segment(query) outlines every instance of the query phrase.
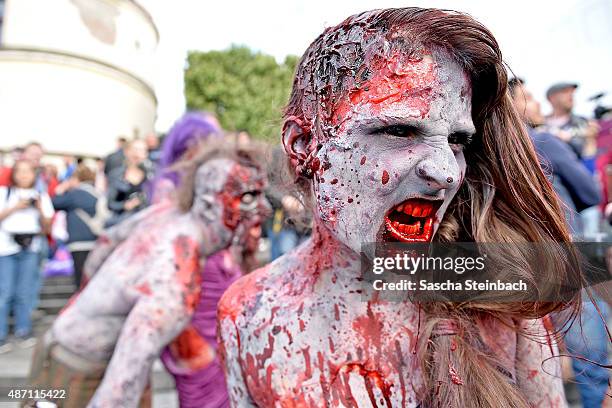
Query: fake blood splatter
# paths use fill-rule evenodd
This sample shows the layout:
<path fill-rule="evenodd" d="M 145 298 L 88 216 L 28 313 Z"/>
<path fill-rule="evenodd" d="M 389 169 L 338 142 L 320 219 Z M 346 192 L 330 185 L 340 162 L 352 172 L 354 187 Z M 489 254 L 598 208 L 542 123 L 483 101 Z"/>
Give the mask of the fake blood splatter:
<path fill-rule="evenodd" d="M 141 293 L 148 296 L 152 294 L 151 288 L 147 282 L 144 283 L 136 287 L 136 290 Z"/>
<path fill-rule="evenodd" d="M 312 161 L 310 166 L 312 171 L 315 172 L 319 170 L 321 162 L 320 164 L 320 158 L 315 157 Z"/>
<path fill-rule="evenodd" d="M 206 349 L 208 346 L 204 340 L 193 326 L 188 326 L 171 344 L 171 348 L 176 351 L 176 354 L 183 359 L 190 359 L 199 355 L 201 351 Z"/>
<path fill-rule="evenodd" d="M 462 379 L 459 376 L 456 370 L 452 365 L 453 364 L 449 364 L 449 375 L 451 379 L 452 382 L 457 385 L 464 385 L 464 383 Z"/>
<path fill-rule="evenodd" d="M 411 109 L 411 116 L 425 118 L 429 113 L 431 101 L 434 93 L 431 84 L 437 81 L 437 71 L 436 66 L 431 55 L 425 52 L 421 55 L 407 57 L 396 51 L 389 55 L 378 55 L 372 59 L 370 69 L 374 74 L 371 78 L 348 91 L 348 97 L 342 98 L 335 109 L 336 115 L 331 116 L 333 125 L 341 125 L 342 121 L 347 119 L 356 107 L 365 105 L 375 112 L 379 112 L 393 104 L 400 101 L 406 101 Z"/>
<path fill-rule="evenodd" d="M 375 370 L 368 370 L 363 364 L 357 363 L 351 363 L 343 366 L 339 371 L 338 376 L 344 387 L 341 388 L 339 398 L 342 406 L 361 406 L 352 391 L 350 384 L 350 376 L 357 376 L 363 378 L 364 384 L 372 407 L 384 406 L 389 407 L 393 406 L 390 399 L 391 390 L 391 386 L 385 382 L 380 373 Z M 383 399 L 378 402 L 375 396 L 375 390 L 378 390 Z"/>
<path fill-rule="evenodd" d="M 383 170 L 381 181 L 383 185 L 387 184 L 390 178 L 389 173 L 388 174 L 387 170 Z"/>
<path fill-rule="evenodd" d="M 234 322 L 241 309 L 249 304 L 249 299 L 255 299 L 257 294 L 263 289 L 259 281 L 259 277 L 267 272 L 269 265 L 255 272 L 251 273 L 236 281 L 225 293 L 219 305 L 218 311 L 219 321 L 221 321 L 228 316 Z"/>
<path fill-rule="evenodd" d="M 193 311 L 199 299 L 200 289 L 199 254 L 197 244 L 192 238 L 186 236 L 180 235 L 173 241 L 174 251 L 174 256 L 176 272 L 176 277 L 184 291 L 184 301 L 185 305 L 189 311 Z"/>

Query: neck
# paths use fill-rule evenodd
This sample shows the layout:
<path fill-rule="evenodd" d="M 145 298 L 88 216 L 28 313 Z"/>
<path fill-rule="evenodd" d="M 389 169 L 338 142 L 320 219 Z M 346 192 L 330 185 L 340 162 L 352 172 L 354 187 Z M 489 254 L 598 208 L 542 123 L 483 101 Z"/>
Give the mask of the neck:
<path fill-rule="evenodd" d="M 192 212 L 190 212 L 186 215 L 191 218 L 192 224 L 197 226 L 200 237 L 200 256 L 205 258 L 227 247 L 231 240 L 231 232 L 222 226 L 218 226 L 216 221 L 210 222 L 202 219 Z"/>
<path fill-rule="evenodd" d="M 571 114 L 571 110 L 569 110 L 561 108 L 553 108 L 553 110 L 552 117 L 557 118 L 568 116 Z"/>
<path fill-rule="evenodd" d="M 360 255 L 338 240 L 331 232 L 320 220 L 315 220 L 313 231 L 309 244 L 303 249 L 308 252 L 305 257 L 303 270 L 314 277 L 323 279 L 343 276 L 344 275 L 351 279 L 359 276 L 360 270 Z"/>

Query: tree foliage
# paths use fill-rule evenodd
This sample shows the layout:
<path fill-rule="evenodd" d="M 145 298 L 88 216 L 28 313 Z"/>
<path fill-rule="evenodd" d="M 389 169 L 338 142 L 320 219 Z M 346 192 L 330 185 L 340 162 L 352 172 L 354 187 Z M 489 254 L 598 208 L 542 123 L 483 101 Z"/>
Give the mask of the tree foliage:
<path fill-rule="evenodd" d="M 298 58 L 289 55 L 281 65 L 271 56 L 256 52 L 242 46 L 233 46 L 229 49 L 224 51 L 192 52 L 188 53 L 188 66 L 185 72 L 185 91 L 187 108 L 191 110 L 205 110 L 215 113 L 225 129 L 234 131 L 245 130 L 254 137 L 275 142 L 279 140 L 282 107 L 287 103 Z"/>

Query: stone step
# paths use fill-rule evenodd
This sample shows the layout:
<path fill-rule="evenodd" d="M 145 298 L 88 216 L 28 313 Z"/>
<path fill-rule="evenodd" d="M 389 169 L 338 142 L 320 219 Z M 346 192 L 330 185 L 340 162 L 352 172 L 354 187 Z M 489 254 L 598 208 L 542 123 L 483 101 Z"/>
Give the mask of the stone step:
<path fill-rule="evenodd" d="M 44 298 L 55 297 L 68 298 L 74 294 L 75 290 L 74 285 L 58 284 L 54 284 L 50 285 L 43 285 L 40 291 L 41 298 L 46 297 Z"/>
<path fill-rule="evenodd" d="M 48 298 L 40 299 L 38 306 L 38 308 L 44 311 L 48 315 L 57 315 L 62 308 L 66 305 L 68 299 Z"/>
<path fill-rule="evenodd" d="M 53 285 L 57 284 L 66 285 L 74 285 L 74 278 L 71 276 L 53 276 L 44 279 L 43 284 L 48 285 Z"/>

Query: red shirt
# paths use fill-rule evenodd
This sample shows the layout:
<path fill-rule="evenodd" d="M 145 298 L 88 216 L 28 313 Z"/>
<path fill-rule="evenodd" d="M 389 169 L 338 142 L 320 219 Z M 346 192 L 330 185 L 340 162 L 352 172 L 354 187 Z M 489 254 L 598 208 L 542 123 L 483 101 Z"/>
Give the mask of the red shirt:
<path fill-rule="evenodd" d="M 10 184 L 11 173 L 12 171 L 11 167 L 0 167 L 0 186 L 4 187 L 8 187 Z"/>

